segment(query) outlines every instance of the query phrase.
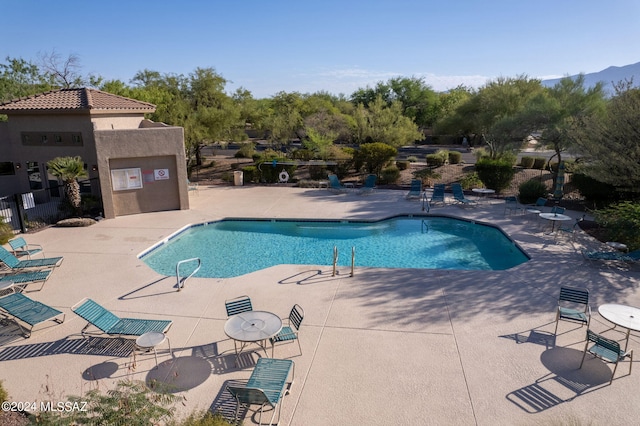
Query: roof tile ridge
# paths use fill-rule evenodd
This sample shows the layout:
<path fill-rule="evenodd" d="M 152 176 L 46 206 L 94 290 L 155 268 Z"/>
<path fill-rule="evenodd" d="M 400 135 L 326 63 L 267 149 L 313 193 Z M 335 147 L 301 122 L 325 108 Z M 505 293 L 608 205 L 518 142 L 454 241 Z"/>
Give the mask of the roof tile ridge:
<path fill-rule="evenodd" d="M 85 87 L 82 89 L 87 100 L 87 105 L 88 109 L 94 109 L 93 102 L 93 98 L 89 89 Z"/>

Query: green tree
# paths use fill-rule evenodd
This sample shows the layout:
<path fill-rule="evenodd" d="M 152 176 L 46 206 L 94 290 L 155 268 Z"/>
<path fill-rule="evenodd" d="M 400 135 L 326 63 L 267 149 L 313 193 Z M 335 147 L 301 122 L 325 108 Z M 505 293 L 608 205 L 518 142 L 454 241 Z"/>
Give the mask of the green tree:
<path fill-rule="evenodd" d="M 389 107 L 380 95 L 376 100 L 370 104 L 368 109 L 363 104 L 359 104 L 355 112 L 355 125 L 354 140 L 359 143 L 367 143 L 375 141 L 385 143 L 394 147 L 399 147 L 405 145 L 414 143 L 415 141 L 424 139 L 424 134 L 420 132 L 417 126 L 410 118 L 406 117 L 402 114 L 402 104 L 395 100 Z"/>
<path fill-rule="evenodd" d="M 290 93 L 280 92 L 268 101 L 268 108 L 262 126 L 270 132 L 269 140 L 278 145 L 287 144 L 293 139 L 299 136 L 299 132 L 303 127 L 303 118 L 302 113 L 303 101 L 301 95 L 296 92 Z"/>
<path fill-rule="evenodd" d="M 57 157 L 47 163 L 47 166 L 50 173 L 63 181 L 65 193 L 71 205 L 77 213 L 80 213 L 81 197 L 79 184 L 76 179 L 89 176 L 84 168 L 84 163 L 80 156 L 74 157 Z"/>
<path fill-rule="evenodd" d="M 597 111 L 577 121 L 572 134 L 574 141 L 584 158 L 582 171 L 596 180 L 613 185 L 629 193 L 631 197 L 637 197 L 640 186 L 640 128 L 638 124 L 640 120 L 640 89 L 634 88 L 632 81 L 617 83 L 615 96 L 608 100 L 603 114 Z"/>
<path fill-rule="evenodd" d="M 498 158 L 521 146 L 525 138 L 532 131 L 530 123 L 519 120 L 518 115 L 525 107 L 531 98 L 543 91 L 540 80 L 529 78 L 525 76 L 519 76 L 515 78 L 506 78 L 502 77 L 489 82 L 456 108 L 455 112 L 441 122 L 439 128 L 453 134 L 471 134 L 480 135 L 481 142 L 488 146 L 490 158 Z"/>
<path fill-rule="evenodd" d="M 39 69 L 37 65 L 20 58 L 16 58 L 6 57 L 6 63 L 0 63 L 0 103 L 7 102 L 18 98 L 32 95 L 48 91 L 53 88 L 53 81 L 51 77 Z M 7 121 L 6 115 L 0 115 L 0 121 Z"/>
<path fill-rule="evenodd" d="M 559 164 L 563 159 L 562 154 L 573 146 L 573 135 L 576 130 L 576 123 L 582 122 L 585 117 L 601 113 L 605 106 L 605 100 L 603 88 L 601 82 L 586 90 L 584 86 L 584 76 L 580 75 L 576 78 L 563 78 L 556 85 L 533 97 L 526 107 L 514 118 L 521 123 L 525 123 L 525 128 L 534 129 L 541 131 L 540 141 L 546 146 L 552 146 Z M 553 172 L 553 188 L 555 188 L 557 176 L 557 168 Z"/>

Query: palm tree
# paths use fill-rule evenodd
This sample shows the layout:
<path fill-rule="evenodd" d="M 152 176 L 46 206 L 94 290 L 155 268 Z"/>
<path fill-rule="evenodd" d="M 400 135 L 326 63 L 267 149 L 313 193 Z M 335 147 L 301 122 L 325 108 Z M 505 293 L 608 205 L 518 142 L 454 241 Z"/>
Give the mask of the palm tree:
<path fill-rule="evenodd" d="M 68 200 L 77 213 L 80 211 L 81 198 L 80 191 L 80 187 L 77 181 L 78 178 L 87 177 L 88 173 L 84 168 L 84 163 L 80 156 L 74 157 L 57 157 L 47 163 L 47 167 L 52 175 L 62 180 L 64 184 L 64 190 Z"/>

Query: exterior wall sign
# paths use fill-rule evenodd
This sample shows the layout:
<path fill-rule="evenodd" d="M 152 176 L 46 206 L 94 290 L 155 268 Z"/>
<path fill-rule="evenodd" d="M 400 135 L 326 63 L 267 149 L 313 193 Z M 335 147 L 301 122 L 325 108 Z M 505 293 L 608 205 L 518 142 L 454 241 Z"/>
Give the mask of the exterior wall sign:
<path fill-rule="evenodd" d="M 141 189 L 143 186 L 141 168 L 130 168 L 128 169 L 119 169 L 111 170 L 112 186 L 114 191 L 128 190 L 133 189 Z"/>
<path fill-rule="evenodd" d="M 155 169 L 154 172 L 154 176 L 155 180 L 165 180 L 169 179 L 169 169 Z"/>

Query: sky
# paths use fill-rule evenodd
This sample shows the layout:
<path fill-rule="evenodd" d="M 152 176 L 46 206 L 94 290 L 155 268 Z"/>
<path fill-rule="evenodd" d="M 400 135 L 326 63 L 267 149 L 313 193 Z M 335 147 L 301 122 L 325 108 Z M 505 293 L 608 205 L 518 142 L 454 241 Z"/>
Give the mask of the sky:
<path fill-rule="evenodd" d="M 92 74 L 129 83 L 136 73 L 145 69 L 166 74 L 190 75 L 198 68 L 212 68 L 227 81 L 226 90 L 229 94 L 240 88 L 249 90 L 255 98 L 268 98 L 280 92 L 314 93 L 321 91 L 349 96 L 355 91 L 398 77 L 419 77 L 434 90 L 443 91 L 462 85 L 478 88 L 495 78 L 525 76 L 543 79 L 600 71 L 610 66 L 622 66 L 640 62 L 640 2 L 636 0 L 543 0 L 529 1 L 507 0 L 324 0 L 320 1 L 290 0 L 173 0 L 111 0 L 107 1 L 63 0 L 52 2 L 37 0 L 0 0 L 3 19 L 0 28 L 0 63 L 6 63 L 6 58 L 19 58 L 36 63 L 42 55 L 54 52 L 63 57 L 77 55 L 82 75 Z"/>

